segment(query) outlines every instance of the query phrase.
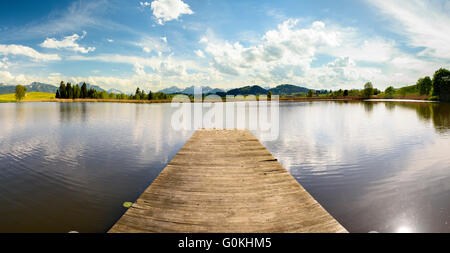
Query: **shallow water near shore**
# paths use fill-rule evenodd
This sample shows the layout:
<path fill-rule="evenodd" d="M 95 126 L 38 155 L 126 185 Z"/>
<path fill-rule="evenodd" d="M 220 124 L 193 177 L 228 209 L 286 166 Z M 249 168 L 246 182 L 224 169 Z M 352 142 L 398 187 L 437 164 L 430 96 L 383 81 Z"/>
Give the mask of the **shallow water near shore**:
<path fill-rule="evenodd" d="M 106 232 L 126 210 L 122 205 L 125 201 L 134 201 L 150 184 L 189 138 L 194 131 L 174 131 L 171 126 L 171 115 L 175 109 L 169 104 L 63 103 L 13 103 L 0 105 L 0 232 Z M 277 140 L 262 142 L 289 172 L 310 192 L 312 196 L 350 232 L 450 232 L 450 157 L 448 153 L 450 146 L 450 103 L 378 102 L 302 102 L 280 103 L 280 135 Z M 257 137 L 261 134 L 253 130 Z"/>

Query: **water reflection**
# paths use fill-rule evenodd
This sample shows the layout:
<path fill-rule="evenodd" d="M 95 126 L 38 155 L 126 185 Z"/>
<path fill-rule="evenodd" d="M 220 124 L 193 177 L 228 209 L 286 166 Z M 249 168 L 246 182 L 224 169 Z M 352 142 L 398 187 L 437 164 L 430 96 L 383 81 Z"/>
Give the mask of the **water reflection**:
<path fill-rule="evenodd" d="M 447 153 L 450 148 L 450 140 L 448 135 L 449 121 L 435 119 L 448 118 L 449 114 L 436 117 L 434 113 L 446 112 L 447 104 L 425 103 L 387 103 L 381 102 L 362 103 L 317 102 L 305 106 L 301 103 L 285 105 L 281 115 L 281 136 L 277 141 L 264 143 L 275 156 L 312 195 L 335 217 L 348 229 L 353 232 L 397 232 L 401 226 L 413 232 L 450 232 L 447 214 L 450 209 L 450 204 L 446 199 L 450 198 L 450 158 Z M 429 120 L 424 120 L 428 115 L 432 115 Z"/>
<path fill-rule="evenodd" d="M 374 103 L 372 102 L 362 102 L 364 106 L 365 111 L 369 114 L 373 111 Z"/>
<path fill-rule="evenodd" d="M 121 204 L 125 201 L 134 201 L 159 173 L 189 137 L 191 132 L 172 132 L 170 128 L 170 117 L 161 114 L 162 108 L 171 105 L 138 107 L 132 104 L 74 103 L 1 104 L 0 133 L 0 198 L 3 203 L 0 207 L 0 232 L 67 232 L 73 230 L 81 232 L 105 232 L 124 211 Z"/>
<path fill-rule="evenodd" d="M 59 111 L 60 121 L 63 122 L 72 122 L 76 119 L 77 122 L 85 122 L 87 118 L 87 109 L 88 103 L 81 103 L 76 105 L 78 106 L 73 106 L 73 104 L 69 103 L 58 103 L 59 107 Z"/>
<path fill-rule="evenodd" d="M 389 111 L 393 111 L 395 108 L 396 103 L 394 102 L 386 102 L 384 103 L 387 110 Z"/>
<path fill-rule="evenodd" d="M 446 134 L 450 128 L 450 103 L 396 103 L 398 106 L 415 110 L 419 118 L 427 122 L 432 122 L 435 128 L 438 133 Z"/>
<path fill-rule="evenodd" d="M 3 204 L 0 208 L 0 232 L 67 232 L 73 230 L 84 232 L 105 232 L 124 211 L 121 204 L 125 201 L 133 201 L 153 180 L 191 135 L 192 131 L 177 132 L 172 130 L 170 123 L 173 110 L 168 104 L 49 103 L 0 104 L 0 198 Z M 449 232 L 450 192 L 450 158 L 447 153 L 450 148 L 450 105 L 433 103 L 372 102 L 344 102 L 280 103 L 280 137 L 275 141 L 263 143 L 295 178 L 336 218 L 351 232 Z"/>

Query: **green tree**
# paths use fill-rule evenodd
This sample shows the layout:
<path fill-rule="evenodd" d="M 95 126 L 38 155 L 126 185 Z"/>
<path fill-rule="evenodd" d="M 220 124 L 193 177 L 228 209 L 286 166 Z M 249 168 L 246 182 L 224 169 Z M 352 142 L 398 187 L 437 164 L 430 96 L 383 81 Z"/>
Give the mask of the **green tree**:
<path fill-rule="evenodd" d="M 364 90 L 362 92 L 362 96 L 365 98 L 371 98 L 372 94 L 373 96 L 374 91 L 373 86 L 371 82 L 367 82 L 364 86 Z"/>
<path fill-rule="evenodd" d="M 84 81 L 81 88 L 81 92 L 80 97 L 83 98 L 87 98 L 88 96 L 87 86 L 85 82 Z"/>
<path fill-rule="evenodd" d="M 66 86 L 65 85 L 64 81 L 61 81 L 59 90 L 60 98 L 67 98 Z"/>
<path fill-rule="evenodd" d="M 74 86 L 73 97 L 75 99 L 77 99 L 81 97 L 81 88 L 77 85 Z"/>
<path fill-rule="evenodd" d="M 141 96 L 140 88 L 138 87 L 136 90 L 134 98 L 137 100 L 139 100 Z"/>
<path fill-rule="evenodd" d="M 432 81 L 430 77 L 429 76 L 425 76 L 427 77 L 421 78 L 417 81 L 417 90 L 419 91 L 420 95 L 429 95 L 432 88 Z"/>
<path fill-rule="evenodd" d="M 450 71 L 446 69 L 442 68 L 441 68 L 435 72 L 433 76 L 432 84 L 433 88 L 433 94 L 434 96 L 438 96 L 440 100 L 449 101 L 450 101 Z"/>
<path fill-rule="evenodd" d="M 356 89 L 353 89 L 349 91 L 349 96 L 360 96 L 361 95 L 361 91 Z"/>
<path fill-rule="evenodd" d="M 385 98 L 393 98 L 395 93 L 395 88 L 392 86 L 390 86 L 386 88 L 384 94 L 385 92 Z"/>
<path fill-rule="evenodd" d="M 17 101 L 21 101 L 25 96 L 26 94 L 27 88 L 21 85 L 17 85 L 15 89 L 15 96 Z"/>
<path fill-rule="evenodd" d="M 71 83 L 69 83 L 71 82 L 67 83 L 66 90 L 67 95 L 66 98 L 72 99 L 73 97 L 73 89 Z"/>
<path fill-rule="evenodd" d="M 349 95 L 349 91 L 346 89 L 345 91 L 344 89 L 343 96 L 345 97 Z"/>
<path fill-rule="evenodd" d="M 55 98 L 60 98 L 60 93 L 58 88 L 55 95 Z"/>
<path fill-rule="evenodd" d="M 399 93 L 401 97 L 406 97 L 407 91 L 405 88 L 406 87 L 403 87 L 399 89 Z"/>
<path fill-rule="evenodd" d="M 153 98 L 153 94 L 151 90 L 150 89 L 148 96 L 148 100 L 152 100 Z"/>
<path fill-rule="evenodd" d="M 307 97 L 312 97 L 313 95 L 313 90 L 309 89 L 311 90 L 308 90 Z"/>
<path fill-rule="evenodd" d="M 97 91 L 95 89 L 91 88 L 88 90 L 88 94 L 87 98 L 97 98 Z"/>
<path fill-rule="evenodd" d="M 109 96 L 107 92 L 105 91 L 101 91 L 103 92 L 99 92 L 98 97 L 98 98 L 103 99 L 107 99 Z"/>
<path fill-rule="evenodd" d="M 267 97 L 270 101 L 271 100 L 272 94 L 272 92 L 270 91 L 268 91 Z"/>

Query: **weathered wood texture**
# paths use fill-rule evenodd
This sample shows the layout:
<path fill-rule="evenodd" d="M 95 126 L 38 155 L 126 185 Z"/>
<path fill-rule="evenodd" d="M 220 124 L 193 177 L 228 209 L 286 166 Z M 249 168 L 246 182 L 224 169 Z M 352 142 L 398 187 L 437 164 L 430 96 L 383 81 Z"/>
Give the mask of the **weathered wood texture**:
<path fill-rule="evenodd" d="M 108 232 L 185 232 L 189 233 L 206 232 L 230 232 L 234 233 L 253 232 L 347 232 L 279 163 L 251 132 L 246 130 L 198 130 L 190 139 L 155 180 Z"/>

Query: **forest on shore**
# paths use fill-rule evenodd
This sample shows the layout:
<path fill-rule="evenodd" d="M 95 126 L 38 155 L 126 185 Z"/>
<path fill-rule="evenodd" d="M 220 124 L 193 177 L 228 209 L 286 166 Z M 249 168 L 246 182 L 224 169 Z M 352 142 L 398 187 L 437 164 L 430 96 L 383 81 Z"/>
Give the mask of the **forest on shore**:
<path fill-rule="evenodd" d="M 226 92 L 222 92 L 210 93 L 224 98 L 229 95 L 245 95 L 243 96 L 254 95 L 257 97 L 261 95 L 266 95 L 270 99 L 273 91 L 278 91 L 276 95 L 278 95 L 282 98 L 319 98 L 342 99 L 348 98 L 357 99 L 380 98 L 386 99 L 399 98 L 415 98 L 442 101 L 450 101 L 450 71 L 444 68 L 441 68 L 434 73 L 432 78 L 428 76 L 421 78 L 413 85 L 397 88 L 390 86 L 383 91 L 378 89 L 370 82 L 365 83 L 362 89 L 319 90 L 308 89 L 292 85 L 281 85 L 274 89 L 267 90 L 257 85 L 233 89 Z M 148 93 L 138 87 L 134 94 L 115 93 L 104 91 L 99 91 L 91 87 L 88 90 L 86 82 L 81 85 L 73 85 L 69 82 L 61 81 L 55 95 L 56 99 L 91 99 L 126 100 L 149 100 L 166 101 L 170 100 L 176 95 L 181 93 L 168 94 L 161 92 L 156 92 L 148 91 Z M 15 96 L 17 101 L 22 100 L 26 95 L 26 88 L 19 84 L 16 88 Z M 281 92 L 292 89 L 298 90 L 300 88 L 307 92 L 284 94 Z M 193 100 L 193 94 L 183 94 L 188 96 Z M 210 94 L 202 94 L 205 96 Z"/>

